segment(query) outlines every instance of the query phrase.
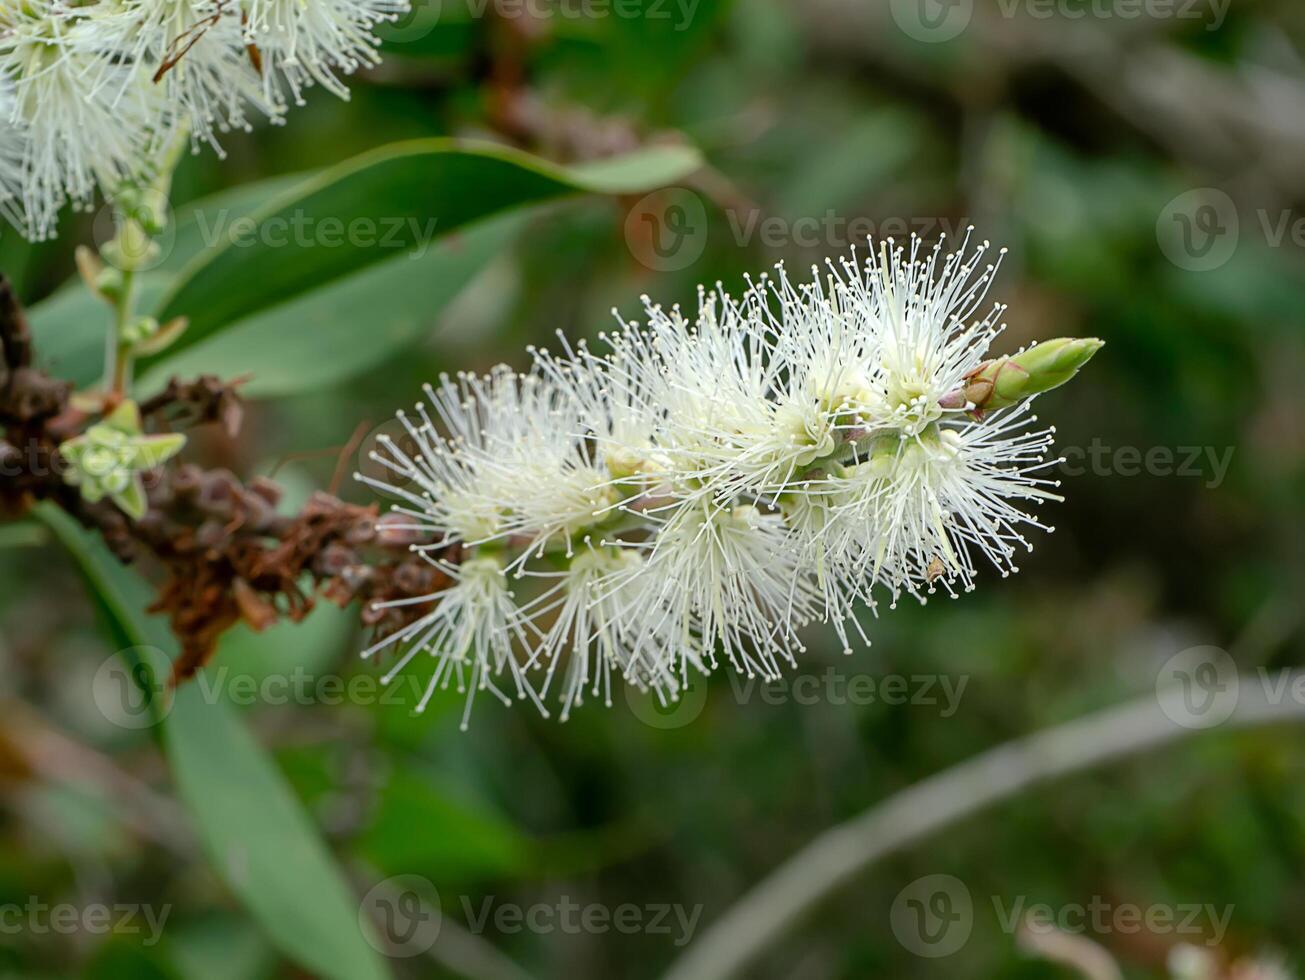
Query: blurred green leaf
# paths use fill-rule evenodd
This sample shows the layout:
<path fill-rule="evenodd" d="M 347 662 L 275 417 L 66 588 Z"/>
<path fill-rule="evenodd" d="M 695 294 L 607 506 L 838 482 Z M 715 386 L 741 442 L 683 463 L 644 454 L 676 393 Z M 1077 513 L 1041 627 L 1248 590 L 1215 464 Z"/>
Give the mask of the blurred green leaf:
<path fill-rule="evenodd" d="M 382 961 L 365 939 L 358 920 L 358 905 L 311 820 L 277 768 L 225 701 L 205 699 L 203 687 L 193 682 L 179 689 L 162 727 L 164 745 L 181 798 L 187 805 L 217 870 L 286 956 L 331 980 L 381 980 L 390 976 Z M 172 647 L 159 622 L 143 615 L 145 584 L 116 560 L 98 538 L 80 528 L 67 514 L 47 504 L 36 510 L 74 556 L 110 618 L 113 637 L 122 649 L 149 644 Z"/>
<path fill-rule="evenodd" d="M 523 872 L 529 855 L 529 842 L 510 823 L 487 808 L 460 801 L 431 781 L 429 776 L 406 770 L 396 771 L 383 790 L 377 817 L 360 842 L 361 855 L 386 874 L 419 873 L 438 881 L 478 879 Z"/>
<path fill-rule="evenodd" d="M 449 302 L 514 238 L 525 217 L 515 212 L 475 226 L 432 247 L 424 256 L 404 255 L 376 265 L 246 319 L 175 355 L 171 352 L 140 381 L 143 392 L 162 388 L 170 377 L 206 373 L 229 377 L 253 374 L 240 391 L 249 397 L 278 397 L 321 388 L 376 367 L 426 333 Z"/>
<path fill-rule="evenodd" d="M 618 158 L 565 169 L 511 148 L 448 139 L 430 139 L 391 145 L 338 165 L 297 186 L 240 223 L 223 221 L 208 228 L 222 246 L 204 250 L 187 268 L 157 308 L 160 323 L 185 314 L 191 326 L 173 351 L 194 345 L 252 315 L 432 243 L 480 219 L 514 208 L 579 193 L 622 194 L 651 189 L 680 179 L 700 166 L 699 154 L 689 147 L 656 147 Z"/>
<path fill-rule="evenodd" d="M 233 914 L 224 913 L 186 921 L 169 930 L 169 943 L 172 959 L 179 967 L 187 980 L 261 980 L 272 976 L 276 966 L 275 958 L 265 941 L 248 920 Z"/>
<path fill-rule="evenodd" d="M 150 602 L 150 592 L 145 582 L 118 562 L 99 538 L 83 528 L 66 512 L 52 504 L 42 503 L 33 508 L 33 516 L 48 527 L 73 557 L 106 617 L 106 625 L 119 648 L 146 645 L 164 646 L 170 642 L 165 625 L 160 618 L 145 615 L 143 611 Z"/>
<path fill-rule="evenodd" d="M 45 544 L 49 539 L 46 529 L 35 523 L 27 521 L 19 521 L 14 523 L 0 526 L 0 549 L 35 547 Z"/>
<path fill-rule="evenodd" d="M 205 197 L 177 208 L 173 218 L 175 236 L 168 245 L 166 255 L 157 267 L 156 272 L 177 275 L 204 250 L 212 239 L 213 229 L 254 213 L 274 198 L 311 179 L 312 173 L 297 173 L 278 176 L 242 185 Z"/>
<path fill-rule="evenodd" d="M 299 801 L 291 793 L 283 776 L 230 707 L 221 701 L 207 702 L 198 683 L 180 687 L 163 732 L 167 753 L 179 791 L 196 820 L 198 830 L 221 876 L 266 929 L 277 948 L 321 976 L 341 980 L 367 980 L 388 977 L 386 966 L 364 938 L 358 916 L 358 902 L 335 867 L 333 859 Z"/>

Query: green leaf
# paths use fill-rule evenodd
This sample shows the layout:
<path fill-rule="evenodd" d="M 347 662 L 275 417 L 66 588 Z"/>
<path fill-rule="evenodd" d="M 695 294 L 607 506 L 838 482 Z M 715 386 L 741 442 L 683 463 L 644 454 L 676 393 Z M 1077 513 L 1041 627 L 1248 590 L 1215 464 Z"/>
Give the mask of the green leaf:
<path fill-rule="evenodd" d="M 268 178 L 209 195 L 177 208 L 173 218 L 176 235 L 169 241 L 165 241 L 165 255 L 155 272 L 176 276 L 213 242 L 214 238 L 232 222 L 257 211 L 273 199 L 310 179 L 312 173 L 298 173 Z"/>
<path fill-rule="evenodd" d="M 301 695 L 309 703 L 319 696 L 324 700 L 336 696 L 329 683 L 345 684 L 337 665 L 350 643 L 357 625 L 357 615 L 324 600 L 299 623 L 284 619 L 259 632 L 239 623 L 223 635 L 212 663 L 196 678 L 195 683 L 241 707 L 255 704 L 292 702 Z M 357 659 L 349 651 L 347 663 Z"/>
<path fill-rule="evenodd" d="M 47 530 L 38 524 L 26 521 L 19 521 L 0 526 L 0 549 L 39 547 L 49 542 L 49 536 Z"/>
<path fill-rule="evenodd" d="M 141 379 L 141 391 L 148 393 L 163 388 L 171 377 L 208 373 L 227 378 L 252 375 L 240 390 L 245 397 L 279 397 L 317 389 L 374 368 L 430 332 L 440 313 L 494 257 L 505 249 L 525 222 L 525 215 L 515 212 L 481 223 L 434 246 L 423 258 L 397 257 L 248 318 L 197 345 L 166 356 Z"/>
<path fill-rule="evenodd" d="M 172 959 L 177 963 L 187 980 L 266 980 L 274 976 L 275 960 L 264 939 L 245 917 L 229 913 L 216 913 L 201 917 L 189 916 L 168 929 Z"/>
<path fill-rule="evenodd" d="M 173 350 L 188 348 L 255 314 L 430 244 L 479 220 L 511 209 L 581 193 L 622 194 L 648 190 L 685 177 L 701 164 L 697 151 L 686 147 L 657 147 L 619 158 L 566 169 L 507 147 L 448 139 L 429 139 L 390 145 L 331 168 L 292 188 L 242 222 L 212 227 L 221 242 L 198 255 L 155 310 L 160 323 L 185 314 L 192 325 Z"/>
<path fill-rule="evenodd" d="M 164 729 L 165 747 L 180 794 L 194 816 L 201 836 L 220 874 L 283 952 L 319 976 L 342 980 L 372 980 L 389 976 L 380 956 L 365 941 L 359 924 L 358 901 L 340 875 L 318 831 L 276 767 L 227 703 L 206 700 L 198 683 L 181 686 Z"/>
<path fill-rule="evenodd" d="M 143 612 L 151 600 L 150 591 L 146 582 L 121 565 L 97 536 L 83 528 L 66 512 L 52 504 L 42 503 L 33 508 L 32 515 L 47 526 L 73 557 L 107 618 L 107 625 L 114 641 L 121 647 L 150 646 L 164 647 L 172 642 L 164 622 L 160 618 L 148 616 Z"/>
<path fill-rule="evenodd" d="M 242 724 L 236 711 L 220 699 L 208 699 L 197 683 L 180 688 L 162 725 L 163 741 L 175 782 L 217 870 L 281 952 L 316 975 L 334 980 L 384 980 L 390 976 L 383 962 L 365 938 L 359 924 L 358 901 L 339 872 L 318 831 L 275 764 Z M 114 640 L 129 657 L 133 646 L 173 647 L 160 620 L 142 614 L 149 594 L 144 582 L 118 563 L 98 537 L 82 529 L 69 515 L 45 503 L 34 510 L 74 556 L 105 611 Z"/>

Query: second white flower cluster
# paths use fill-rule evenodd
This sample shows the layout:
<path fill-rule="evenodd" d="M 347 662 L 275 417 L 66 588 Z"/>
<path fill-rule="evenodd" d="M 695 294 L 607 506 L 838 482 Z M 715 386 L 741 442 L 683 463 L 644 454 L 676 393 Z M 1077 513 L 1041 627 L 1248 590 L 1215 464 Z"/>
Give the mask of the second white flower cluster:
<path fill-rule="evenodd" d="M 379 605 L 414 613 L 363 654 L 396 653 L 387 680 L 423 655 L 434 658 L 421 709 L 437 689 L 456 684 L 471 699 L 478 689 L 531 700 L 544 712 L 546 695 L 557 686 L 563 720 L 588 693 L 610 701 L 613 673 L 671 702 L 693 672 L 710 672 L 722 662 L 749 676 L 773 678 L 803 650 L 798 630 L 815 620 L 831 624 L 846 647 L 862 634 L 857 605 L 972 588 L 978 555 L 1007 575 L 1027 542 L 1023 530 L 1043 526 L 1028 508 L 1055 495 L 1045 471 L 1052 430 L 1032 428 L 1028 397 L 1068 379 L 1101 344 L 1093 340 L 1052 340 L 1007 358 L 987 359 L 1004 307 L 981 308 L 995 269 L 986 246 L 949 252 L 913 241 L 844 260 L 798 285 L 783 273 L 762 277 L 736 299 L 720 288 L 700 291 L 696 316 L 645 301 L 646 322 L 623 323 L 600 352 L 564 343 L 561 355 L 534 349 L 534 369 L 445 378 L 412 413 L 400 413 L 404 439 L 383 439 L 375 458 L 387 476 L 360 478 L 398 500 L 404 531 L 423 537 L 415 546 L 451 583 L 439 592 Z"/>
<path fill-rule="evenodd" d="M 343 77 L 378 61 L 376 28 L 410 9 L 407 0 L 19 0 L 0 3 L 0 214 L 32 237 L 47 238 L 64 203 L 87 205 L 98 188 L 108 195 L 141 176 L 173 140 L 190 138 L 216 146 L 220 132 L 249 126 L 254 117 L 280 121 L 289 104 L 302 102 L 304 90 L 316 84 L 347 98 Z"/>

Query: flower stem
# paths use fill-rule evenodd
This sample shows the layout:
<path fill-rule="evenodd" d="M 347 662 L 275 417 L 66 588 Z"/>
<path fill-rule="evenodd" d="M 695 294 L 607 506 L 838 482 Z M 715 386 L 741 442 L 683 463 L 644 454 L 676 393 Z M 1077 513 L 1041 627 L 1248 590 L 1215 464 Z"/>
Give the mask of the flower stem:
<path fill-rule="evenodd" d="M 142 182 L 125 184 L 111 200 L 117 212 L 117 234 L 101 250 L 102 257 L 120 272 L 121 277 L 113 303 L 114 313 L 112 328 L 106 343 L 104 386 L 108 395 L 120 398 L 127 395 L 131 382 L 138 338 L 131 336 L 131 328 L 137 316 L 136 305 L 139 272 L 151 267 L 160 252 L 155 238 L 166 228 L 169 218 L 168 198 L 174 173 L 184 155 L 189 138 L 189 127 L 181 127 L 155 163 L 150 177 Z"/>
<path fill-rule="evenodd" d="M 132 345 L 125 340 L 127 329 L 135 313 L 136 284 L 136 272 L 134 268 L 125 268 L 122 273 L 121 291 L 114 308 L 114 322 L 107 339 L 106 348 L 105 388 L 111 395 L 124 397 L 131 383 L 134 358 Z"/>

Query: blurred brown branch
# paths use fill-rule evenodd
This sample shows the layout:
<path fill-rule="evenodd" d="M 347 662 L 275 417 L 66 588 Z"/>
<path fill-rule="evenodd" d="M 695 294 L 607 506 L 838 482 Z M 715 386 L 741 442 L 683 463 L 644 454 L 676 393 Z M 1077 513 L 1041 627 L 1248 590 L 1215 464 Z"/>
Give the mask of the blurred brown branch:
<path fill-rule="evenodd" d="M 72 402 L 72 386 L 32 368 L 31 340 L 24 314 L 9 285 L 0 276 L 0 339 L 4 353 L 0 392 L 0 456 L 7 473 L 0 485 L 0 514 L 21 515 L 34 501 L 51 500 L 100 535 L 124 564 L 148 558 L 163 567 L 162 583 L 151 611 L 167 614 L 182 651 L 174 664 L 174 681 L 187 679 L 209 660 L 222 633 L 240 620 L 259 630 L 284 617 L 297 621 L 311 611 L 319 594 L 342 606 L 363 599 L 362 622 L 382 633 L 397 628 L 424 611 L 421 603 L 384 612 L 372 609 L 371 601 L 429 595 L 445 585 L 447 576 L 409 550 L 411 534 L 390 530 L 374 506 L 350 505 L 327 493 L 316 493 L 296 515 L 278 511 L 282 490 L 270 480 L 256 479 L 246 484 L 229 471 L 184 464 L 155 470 L 147 484 L 148 510 L 135 522 L 107 500 L 90 503 L 64 481 L 58 446 L 98 418 Z M 207 376 L 186 383 L 175 380 L 141 406 L 145 424 L 157 428 L 218 422 L 234 436 L 243 417 L 236 385 Z"/>

